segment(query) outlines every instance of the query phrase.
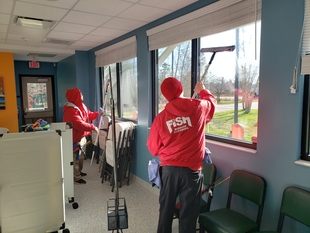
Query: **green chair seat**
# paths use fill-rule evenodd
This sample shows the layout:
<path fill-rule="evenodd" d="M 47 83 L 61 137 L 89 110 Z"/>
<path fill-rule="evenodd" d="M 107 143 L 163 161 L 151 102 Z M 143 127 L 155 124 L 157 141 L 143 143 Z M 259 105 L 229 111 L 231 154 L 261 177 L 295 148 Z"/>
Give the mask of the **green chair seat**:
<path fill-rule="evenodd" d="M 209 232 L 224 233 L 251 232 L 256 231 L 258 230 L 256 222 L 248 218 L 241 214 L 230 209 L 218 209 L 220 210 L 216 210 L 209 212 L 207 212 L 200 214 L 199 220 L 199 224 L 200 224 L 205 228 L 207 228 Z"/>
<path fill-rule="evenodd" d="M 260 230 L 260 227 L 263 210 L 266 191 L 266 182 L 264 178 L 258 175 L 239 169 L 233 171 L 230 177 L 230 181 L 227 200 L 226 207 L 215 210 L 212 210 L 204 213 L 200 213 L 198 222 L 199 222 L 200 233 L 205 233 L 206 231 L 209 233 L 250 233 Z M 233 197 L 239 197 L 244 203 L 251 202 L 254 204 L 252 213 L 256 213 L 256 219 L 253 219 L 245 214 L 251 210 L 245 207 L 249 205 L 245 205 L 240 212 L 231 208 L 231 205 Z"/>

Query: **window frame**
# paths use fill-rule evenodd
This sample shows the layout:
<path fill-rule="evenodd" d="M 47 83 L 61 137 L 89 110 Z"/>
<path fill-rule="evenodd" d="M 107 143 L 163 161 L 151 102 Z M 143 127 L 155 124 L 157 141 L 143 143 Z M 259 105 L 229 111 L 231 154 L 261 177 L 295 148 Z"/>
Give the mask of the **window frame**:
<path fill-rule="evenodd" d="M 304 76 L 304 85 L 302 114 L 301 138 L 301 145 L 300 158 L 301 160 L 310 161 L 310 153 L 309 155 L 310 149 L 310 79 L 310 75 L 308 74 Z"/>

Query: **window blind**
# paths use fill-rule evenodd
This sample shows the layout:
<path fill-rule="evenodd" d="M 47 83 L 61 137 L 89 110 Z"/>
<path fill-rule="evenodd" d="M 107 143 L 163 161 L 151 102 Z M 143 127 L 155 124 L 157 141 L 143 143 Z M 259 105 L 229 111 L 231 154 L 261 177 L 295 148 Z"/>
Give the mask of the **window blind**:
<path fill-rule="evenodd" d="M 305 8 L 304 17 L 303 34 L 303 43 L 302 50 L 304 54 L 309 53 L 310 53 L 310 0 L 305 0 Z"/>
<path fill-rule="evenodd" d="M 96 67 L 101 67 L 115 63 L 124 61 L 133 58 L 137 56 L 137 52 L 136 37 L 134 36 L 120 42 L 107 47 L 102 49 L 95 52 L 96 58 Z"/>
<path fill-rule="evenodd" d="M 310 0 L 305 0 L 305 7 L 304 18 L 303 33 L 303 37 L 302 52 L 304 56 L 302 58 L 301 70 L 301 74 L 310 74 Z"/>
<path fill-rule="evenodd" d="M 149 46 L 149 50 L 153 50 L 165 47 L 182 42 L 193 39 L 217 33 L 236 28 L 260 20 L 261 16 L 261 0 L 221 0 L 203 8 L 156 27 L 149 30 L 147 32 Z"/>

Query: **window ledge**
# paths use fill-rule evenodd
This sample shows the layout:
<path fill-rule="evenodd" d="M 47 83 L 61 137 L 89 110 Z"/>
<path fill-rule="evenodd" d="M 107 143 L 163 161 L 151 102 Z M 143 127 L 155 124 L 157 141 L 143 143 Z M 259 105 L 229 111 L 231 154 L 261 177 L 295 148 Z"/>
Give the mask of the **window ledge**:
<path fill-rule="evenodd" d="M 206 144 L 209 145 L 210 145 L 210 144 L 219 146 L 227 148 L 241 151 L 250 153 L 255 154 L 256 154 L 257 150 L 249 148 L 233 145 L 226 143 L 216 141 L 212 140 L 206 139 Z M 310 164 L 309 165 L 310 167 Z"/>
<path fill-rule="evenodd" d="M 296 163 L 294 164 L 302 165 L 300 166 L 310 167 L 310 162 L 308 161 L 302 160 L 298 160 L 294 162 Z"/>

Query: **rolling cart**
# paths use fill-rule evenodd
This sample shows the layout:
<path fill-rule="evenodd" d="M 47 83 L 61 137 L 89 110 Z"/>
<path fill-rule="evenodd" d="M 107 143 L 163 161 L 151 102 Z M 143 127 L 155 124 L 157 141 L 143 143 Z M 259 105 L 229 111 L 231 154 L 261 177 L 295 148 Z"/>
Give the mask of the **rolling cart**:
<path fill-rule="evenodd" d="M 72 205 L 73 209 L 77 209 L 79 206 L 77 202 L 75 202 L 74 195 L 74 178 L 73 163 L 72 144 L 73 146 L 72 139 L 72 123 L 61 122 L 59 123 L 51 123 L 50 126 L 50 130 L 59 130 L 61 131 L 63 159 L 64 181 L 65 199 L 66 203 L 72 203 Z"/>
<path fill-rule="evenodd" d="M 62 147 L 61 130 L 43 131 L 31 133 L 11 133 L 3 135 L 0 139 L 0 204 L 0 209 L 1 229 L 2 233 L 16 232 L 23 233 L 36 232 L 40 233 L 45 232 L 57 232 L 70 233 L 69 229 L 65 228 L 64 188 L 63 180 L 64 176 L 62 162 Z"/>

